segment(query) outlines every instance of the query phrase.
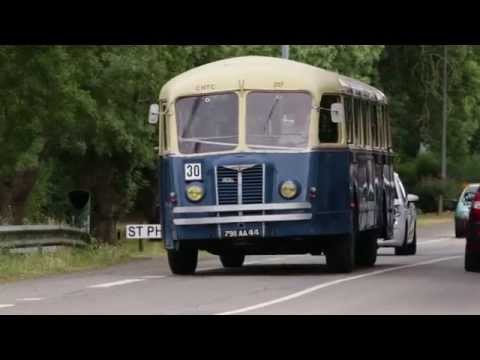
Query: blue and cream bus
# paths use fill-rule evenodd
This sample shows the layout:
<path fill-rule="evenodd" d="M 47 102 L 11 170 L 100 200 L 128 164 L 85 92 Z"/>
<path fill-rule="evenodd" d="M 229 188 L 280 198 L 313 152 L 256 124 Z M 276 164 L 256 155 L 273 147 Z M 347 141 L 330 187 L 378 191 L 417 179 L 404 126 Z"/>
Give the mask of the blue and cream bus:
<path fill-rule="evenodd" d="M 219 256 L 224 267 L 241 267 L 246 255 L 277 254 L 302 254 L 325 255 L 328 269 L 333 272 L 350 272 L 357 266 L 374 266 L 377 254 L 377 238 L 391 239 L 393 232 L 394 185 L 390 128 L 387 112 L 387 98 L 382 92 L 362 82 L 312 66 L 288 60 L 268 57 L 241 57 L 219 61 L 190 70 L 169 81 L 162 89 L 159 102 L 150 108 L 150 123 L 158 125 L 159 133 L 160 221 L 171 270 L 176 274 L 193 274 L 196 269 L 199 249 Z"/>

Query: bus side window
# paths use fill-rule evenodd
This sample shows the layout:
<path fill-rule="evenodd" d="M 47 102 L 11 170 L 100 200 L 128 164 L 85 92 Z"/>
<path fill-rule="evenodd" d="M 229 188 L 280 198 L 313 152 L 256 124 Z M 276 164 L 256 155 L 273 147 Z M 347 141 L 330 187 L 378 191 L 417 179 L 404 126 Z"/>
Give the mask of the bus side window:
<path fill-rule="evenodd" d="M 366 101 L 362 101 L 362 111 L 363 139 L 363 145 L 367 146 L 371 145 L 370 138 L 370 120 L 369 111 L 368 106 L 369 108 L 369 103 Z"/>
<path fill-rule="evenodd" d="M 330 109 L 332 104 L 339 102 L 341 99 L 337 96 L 325 95 L 322 97 L 319 124 L 319 139 L 321 143 L 338 143 L 338 124 L 332 122 L 331 113 L 328 109 Z"/>
<path fill-rule="evenodd" d="M 353 98 L 349 96 L 345 96 L 344 95 L 343 100 L 345 111 L 345 123 L 347 138 L 347 144 L 353 144 L 354 142 L 354 125 L 353 102 Z"/>
<path fill-rule="evenodd" d="M 363 144 L 362 139 L 362 120 L 361 103 L 359 99 L 354 99 L 354 116 L 355 140 L 355 144 L 360 146 Z"/>
<path fill-rule="evenodd" d="M 385 147 L 384 136 L 384 124 L 382 116 L 382 111 L 381 113 L 382 106 L 381 104 L 377 104 L 376 108 L 376 112 L 378 127 L 378 146 L 383 149 Z"/>
<path fill-rule="evenodd" d="M 387 130 L 386 135 L 387 133 L 387 149 L 392 147 L 392 139 L 391 128 L 390 119 L 388 114 L 388 110 L 386 106 L 383 107 L 384 113 L 385 125 Z"/>
<path fill-rule="evenodd" d="M 379 146 L 378 137 L 378 120 L 377 116 L 376 105 L 375 103 L 371 103 L 371 108 L 370 106 L 371 112 L 371 120 L 372 140 L 372 145 L 373 147 L 377 147 Z"/>

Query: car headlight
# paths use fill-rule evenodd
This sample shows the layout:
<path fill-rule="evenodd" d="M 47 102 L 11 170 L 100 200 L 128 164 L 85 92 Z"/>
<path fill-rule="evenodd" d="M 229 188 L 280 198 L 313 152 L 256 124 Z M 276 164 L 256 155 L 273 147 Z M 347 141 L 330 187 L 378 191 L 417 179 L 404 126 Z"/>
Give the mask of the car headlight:
<path fill-rule="evenodd" d="M 202 185 L 198 184 L 191 184 L 187 186 L 186 191 L 187 198 L 192 202 L 198 202 L 202 200 L 205 194 L 205 191 Z"/>
<path fill-rule="evenodd" d="M 280 193 L 282 197 L 289 200 L 295 198 L 298 194 L 298 186 L 293 181 L 289 180 L 284 182 L 283 182 L 280 188 Z"/>

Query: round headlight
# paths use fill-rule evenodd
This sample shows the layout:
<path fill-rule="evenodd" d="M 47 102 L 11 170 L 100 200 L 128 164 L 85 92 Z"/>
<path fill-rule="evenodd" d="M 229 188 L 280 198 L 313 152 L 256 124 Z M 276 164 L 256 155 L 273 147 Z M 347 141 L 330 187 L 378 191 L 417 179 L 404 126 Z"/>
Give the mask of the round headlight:
<path fill-rule="evenodd" d="M 186 190 L 186 194 L 188 199 L 193 202 L 198 202 L 202 200 L 205 194 L 205 192 L 203 186 L 198 184 L 191 184 L 187 186 Z"/>
<path fill-rule="evenodd" d="M 296 197 L 298 193 L 298 188 L 295 182 L 288 180 L 290 181 L 287 181 L 283 182 L 280 188 L 280 195 L 286 199 L 292 199 Z"/>

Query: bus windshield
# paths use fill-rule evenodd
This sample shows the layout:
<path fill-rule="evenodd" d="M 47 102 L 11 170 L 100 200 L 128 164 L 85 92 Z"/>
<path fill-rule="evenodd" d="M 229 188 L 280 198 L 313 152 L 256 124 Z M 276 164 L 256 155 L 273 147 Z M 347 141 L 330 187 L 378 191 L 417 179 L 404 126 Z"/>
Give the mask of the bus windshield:
<path fill-rule="evenodd" d="M 176 103 L 176 107 L 179 148 L 180 152 L 184 154 L 190 154 L 225 151 L 236 149 L 238 142 L 238 98 L 236 94 L 232 93 L 226 93 L 224 94 L 214 94 L 206 96 L 197 96 L 181 98 Z"/>
<path fill-rule="evenodd" d="M 312 99 L 310 95 L 306 93 L 296 92 L 253 92 L 248 95 L 247 102 L 247 143 L 251 148 L 266 149 L 302 149 L 308 146 L 308 133 L 310 121 L 310 116 L 312 108 Z"/>

